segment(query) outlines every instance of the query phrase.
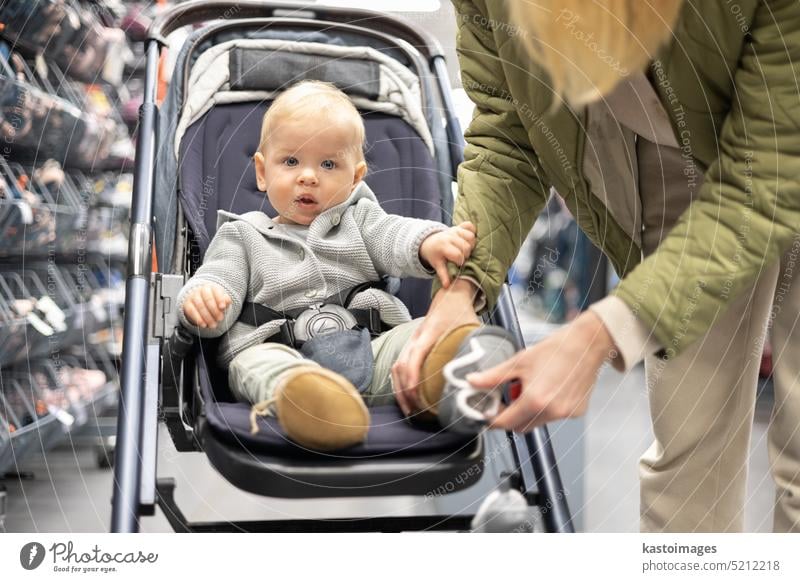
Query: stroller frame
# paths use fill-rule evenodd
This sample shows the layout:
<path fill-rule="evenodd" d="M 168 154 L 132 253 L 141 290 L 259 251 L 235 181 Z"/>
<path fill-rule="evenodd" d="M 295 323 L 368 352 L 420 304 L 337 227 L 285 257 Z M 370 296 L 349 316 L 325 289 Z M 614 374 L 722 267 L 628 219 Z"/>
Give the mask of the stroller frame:
<path fill-rule="evenodd" d="M 393 16 L 362 10 L 274 2 L 201 0 L 183 3 L 159 15 L 146 36 L 146 67 L 144 101 L 140 108 L 140 126 L 136 150 L 124 322 L 124 342 L 120 374 L 121 392 L 114 473 L 111 532 L 137 532 L 142 515 L 153 515 L 157 504 L 177 532 L 245 531 L 280 532 L 450 530 L 468 530 L 472 516 L 435 516 L 381 517 L 362 519 L 317 519 L 228 522 L 190 523 L 174 501 L 174 479 L 156 479 L 158 422 L 165 421 L 179 452 L 201 448 L 193 427 L 187 427 L 182 415 L 183 406 L 180 382 L 174 382 L 175 370 L 167 370 L 166 333 L 173 322 L 161 304 L 181 287 L 183 278 L 152 272 L 152 250 L 158 108 L 155 101 L 160 52 L 169 34 L 177 28 L 216 19 L 258 19 L 282 17 L 303 18 L 310 13 L 312 19 L 345 25 L 365 20 L 380 26 L 381 33 L 396 34 L 423 51 L 433 79 L 438 86 L 445 118 L 452 180 L 463 157 L 464 140 L 460 125 L 454 114 L 444 56 L 438 42 L 426 32 Z M 541 427 L 526 435 L 507 433 L 516 471 L 506 475 L 531 505 L 541 507 L 541 517 L 547 532 L 574 532 L 547 427 Z M 504 287 L 490 321 L 509 330 L 519 345 L 525 345 L 507 285 Z M 173 382 L 163 383 L 171 375 Z"/>

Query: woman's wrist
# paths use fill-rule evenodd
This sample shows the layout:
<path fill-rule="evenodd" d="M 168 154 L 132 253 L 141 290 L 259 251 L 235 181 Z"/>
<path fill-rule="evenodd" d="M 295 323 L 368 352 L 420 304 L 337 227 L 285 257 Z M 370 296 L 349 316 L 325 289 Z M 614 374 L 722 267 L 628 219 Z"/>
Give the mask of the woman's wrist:
<path fill-rule="evenodd" d="M 618 354 L 618 349 L 608 329 L 603 321 L 598 315 L 591 311 L 584 311 L 574 322 L 580 325 L 583 333 L 588 344 L 597 355 L 603 359 L 615 359 Z"/>
<path fill-rule="evenodd" d="M 468 296 L 470 300 L 474 300 L 475 296 L 479 292 L 479 288 L 470 280 L 462 277 L 458 277 L 453 282 L 451 289 L 454 292 Z"/>
<path fill-rule="evenodd" d="M 469 280 L 462 278 L 455 278 L 447 288 L 442 287 L 436 292 L 434 300 L 442 301 L 446 295 L 448 301 L 455 300 L 459 300 L 463 299 L 472 302 L 479 291 L 478 287 Z"/>
<path fill-rule="evenodd" d="M 429 313 L 445 310 L 449 313 L 468 311 L 471 315 L 475 313 L 474 304 L 475 297 L 480 291 L 478 287 L 471 281 L 461 278 L 456 278 L 448 288 L 440 288 L 436 293 L 433 299 Z"/>

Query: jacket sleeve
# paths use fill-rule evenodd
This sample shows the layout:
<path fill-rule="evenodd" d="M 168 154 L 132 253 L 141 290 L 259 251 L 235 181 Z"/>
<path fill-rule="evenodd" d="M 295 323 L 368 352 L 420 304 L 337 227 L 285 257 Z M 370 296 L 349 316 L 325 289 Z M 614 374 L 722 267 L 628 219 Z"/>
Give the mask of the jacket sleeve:
<path fill-rule="evenodd" d="M 754 17 L 750 41 L 745 46 L 733 79 L 735 90 L 732 107 L 721 128 L 718 143 L 718 156 L 709 167 L 697 198 L 684 213 L 657 250 L 627 275 L 614 291 L 653 331 L 669 357 L 673 357 L 702 335 L 724 311 L 729 302 L 755 282 L 764 267 L 778 260 L 800 231 L 800 139 L 800 107 L 797 82 L 800 71 L 800 7 L 795 0 L 760 3 Z M 660 301 L 646 300 L 658 296 Z"/>
<path fill-rule="evenodd" d="M 387 214 L 378 203 L 367 199 L 362 199 L 355 205 L 354 216 L 362 235 L 369 257 L 379 274 L 400 277 L 431 278 L 434 273 L 422 265 L 419 255 L 419 248 L 424 239 L 432 234 L 448 229 L 445 225 L 437 222 Z"/>
<path fill-rule="evenodd" d="M 464 161 L 458 168 L 459 191 L 454 212 L 454 224 L 469 220 L 477 227 L 477 243 L 470 258 L 460 270 L 451 265 L 451 275 L 467 277 L 478 283 L 486 298 L 486 307 L 494 306 L 507 273 L 536 218 L 546 203 L 550 185 L 543 172 L 518 113 L 516 99 L 511 96 L 505 77 L 503 60 L 499 58 L 493 34 L 487 23 L 491 20 L 480 13 L 469 0 L 454 0 L 458 27 L 457 46 L 463 87 L 475 106 L 473 117 L 465 133 L 466 144 Z M 440 288 L 438 278 L 434 283 L 434 294 Z"/>
<path fill-rule="evenodd" d="M 194 334 L 204 338 L 218 337 L 225 333 L 237 320 L 247 296 L 248 286 L 250 277 L 248 255 L 240 233 L 234 223 L 228 222 L 220 227 L 212 240 L 206 253 L 202 264 L 178 294 L 177 303 L 179 318 L 182 325 Z M 186 298 L 194 289 L 209 283 L 220 285 L 231 298 L 232 304 L 226 309 L 224 319 L 214 328 L 200 328 L 190 323 L 185 316 L 183 305 Z"/>

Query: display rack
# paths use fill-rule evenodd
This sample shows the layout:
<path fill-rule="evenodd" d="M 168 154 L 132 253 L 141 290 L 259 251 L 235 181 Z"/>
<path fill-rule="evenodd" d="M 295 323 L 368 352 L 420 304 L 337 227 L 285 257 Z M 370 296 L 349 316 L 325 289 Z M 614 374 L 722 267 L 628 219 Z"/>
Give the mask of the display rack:
<path fill-rule="evenodd" d="M 122 316 L 132 177 L 136 104 L 141 91 L 138 58 L 122 26 L 133 26 L 144 5 L 108 0 L 10 0 L 0 5 L 0 298 L 0 532 L 3 527 L 5 492 L 1 479 L 20 473 L 27 457 L 64 443 L 97 447 L 99 466 L 108 467 L 113 461 L 113 441 L 118 393 L 117 365 L 121 350 Z"/>

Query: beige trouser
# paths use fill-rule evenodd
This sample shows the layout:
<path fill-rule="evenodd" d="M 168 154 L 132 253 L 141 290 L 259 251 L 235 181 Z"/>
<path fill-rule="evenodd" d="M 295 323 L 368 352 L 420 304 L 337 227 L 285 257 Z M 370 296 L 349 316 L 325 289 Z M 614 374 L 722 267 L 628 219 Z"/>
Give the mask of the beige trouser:
<path fill-rule="evenodd" d="M 742 531 L 750 438 L 753 419 L 759 366 L 767 326 L 770 321 L 774 360 L 775 406 L 769 431 L 769 452 L 773 476 L 777 484 L 774 524 L 775 531 L 800 531 L 800 379 L 800 331 L 796 328 L 800 311 L 800 283 L 793 284 L 792 276 L 800 267 L 800 237 L 777 265 L 766 265 L 753 285 L 737 298 L 706 334 L 673 360 L 665 362 L 654 356 L 646 358 L 645 366 L 655 440 L 640 460 L 642 531 L 692 532 L 697 531 Z M 677 149 L 658 147 L 640 138 L 637 144 L 639 161 L 644 253 L 651 254 L 699 189 L 686 187 L 685 163 Z"/>

